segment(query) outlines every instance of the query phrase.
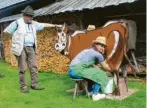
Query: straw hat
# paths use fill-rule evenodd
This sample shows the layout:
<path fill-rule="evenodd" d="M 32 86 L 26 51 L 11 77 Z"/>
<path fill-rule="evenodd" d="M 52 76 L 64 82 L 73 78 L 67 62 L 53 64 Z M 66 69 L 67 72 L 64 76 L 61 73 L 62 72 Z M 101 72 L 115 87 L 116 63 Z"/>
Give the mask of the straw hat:
<path fill-rule="evenodd" d="M 93 30 L 95 29 L 95 25 L 88 25 L 87 29 L 88 31 Z"/>
<path fill-rule="evenodd" d="M 94 43 L 98 43 L 102 44 L 106 46 L 106 38 L 102 36 L 98 36 L 95 41 L 94 39 L 93 42 Z"/>

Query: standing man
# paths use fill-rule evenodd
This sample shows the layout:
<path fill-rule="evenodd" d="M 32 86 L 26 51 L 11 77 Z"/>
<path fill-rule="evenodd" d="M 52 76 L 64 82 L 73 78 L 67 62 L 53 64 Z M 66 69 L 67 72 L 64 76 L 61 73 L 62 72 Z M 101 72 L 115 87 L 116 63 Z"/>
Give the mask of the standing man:
<path fill-rule="evenodd" d="M 33 7 L 28 6 L 21 12 L 23 13 L 23 17 L 11 23 L 4 31 L 4 32 L 9 34 L 12 35 L 12 51 L 13 53 L 16 57 L 18 61 L 19 74 L 20 82 L 20 86 L 21 92 L 25 93 L 29 93 L 29 89 L 27 87 L 25 77 L 25 72 L 26 68 L 25 63 L 27 63 L 27 65 L 30 71 L 31 79 L 31 88 L 35 90 L 43 90 L 44 88 L 39 87 L 38 84 L 38 73 L 36 57 L 37 42 L 36 33 L 37 31 L 45 29 L 43 28 L 46 27 L 62 27 L 62 25 L 57 25 L 46 23 L 41 23 L 34 21 L 33 22 L 33 17 L 35 13 L 34 12 L 32 8 Z"/>

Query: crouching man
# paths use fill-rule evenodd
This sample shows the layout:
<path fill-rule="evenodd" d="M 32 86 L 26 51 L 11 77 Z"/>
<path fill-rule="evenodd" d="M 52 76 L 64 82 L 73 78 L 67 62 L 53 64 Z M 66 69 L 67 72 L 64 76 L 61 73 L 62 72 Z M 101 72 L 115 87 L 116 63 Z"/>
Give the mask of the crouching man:
<path fill-rule="evenodd" d="M 105 49 L 106 45 L 106 41 L 105 37 L 101 36 L 100 36 L 96 38 L 97 39 L 93 41 L 93 44 L 91 48 L 87 49 L 86 49 L 82 51 L 72 60 L 70 65 L 69 68 L 69 76 L 74 79 L 88 79 L 93 81 L 92 87 L 89 83 L 88 85 L 88 89 L 89 93 L 92 92 L 92 98 L 94 101 L 99 100 L 105 98 L 104 90 L 107 84 L 109 79 L 108 78 L 105 71 L 109 71 L 110 72 L 112 71 L 110 67 L 106 63 L 103 56 Z M 96 59 L 103 69 L 101 69 L 95 65 L 95 61 Z"/>
<path fill-rule="evenodd" d="M 44 88 L 38 86 L 38 73 L 36 57 L 37 43 L 36 32 L 45 28 L 43 27 L 62 27 L 62 25 L 57 25 L 46 23 L 41 23 L 34 21 L 33 20 L 34 13 L 33 9 L 29 6 L 28 6 L 21 12 L 23 13 L 23 17 L 11 23 L 4 31 L 4 32 L 12 35 L 12 51 L 13 53 L 16 57 L 18 61 L 19 74 L 20 82 L 20 87 L 22 92 L 24 93 L 28 93 L 29 91 L 29 89 L 27 87 L 25 77 L 25 72 L 26 68 L 25 63 L 27 63 L 27 65 L 30 71 L 31 79 L 31 88 L 35 90 L 43 90 Z"/>

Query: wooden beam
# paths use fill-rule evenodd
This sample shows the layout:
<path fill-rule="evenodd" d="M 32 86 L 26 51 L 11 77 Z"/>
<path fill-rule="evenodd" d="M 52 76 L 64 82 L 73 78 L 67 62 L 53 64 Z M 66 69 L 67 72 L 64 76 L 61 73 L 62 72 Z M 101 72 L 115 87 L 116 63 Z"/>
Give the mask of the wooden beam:
<path fill-rule="evenodd" d="M 133 14 L 128 14 L 118 15 L 106 16 L 103 18 L 110 18 L 117 17 L 121 17 L 124 16 L 122 17 L 126 16 L 130 16 L 134 15 L 132 16 L 137 15 L 135 16 L 140 15 L 146 15 L 146 13 L 135 13 Z"/>

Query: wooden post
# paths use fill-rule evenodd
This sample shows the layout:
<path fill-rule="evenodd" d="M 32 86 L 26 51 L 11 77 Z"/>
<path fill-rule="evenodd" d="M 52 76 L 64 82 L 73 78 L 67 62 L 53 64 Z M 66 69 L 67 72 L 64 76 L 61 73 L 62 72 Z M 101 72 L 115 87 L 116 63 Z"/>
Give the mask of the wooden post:
<path fill-rule="evenodd" d="M 133 51 L 131 51 L 131 53 L 134 63 L 136 67 L 137 72 L 139 73 L 140 72 L 138 64 L 136 60 L 135 55 Z"/>
<path fill-rule="evenodd" d="M 0 37 L 3 41 L 3 36 L 4 24 L 2 22 L 1 27 L 1 35 Z"/>
<path fill-rule="evenodd" d="M 83 24 L 83 20 L 82 22 L 83 17 L 83 13 L 81 13 L 79 19 L 80 29 L 83 30 L 84 29 Z"/>
<path fill-rule="evenodd" d="M 0 31 L 1 35 L 0 33 L 0 39 L 2 39 L 2 32 L 3 34 L 2 27 L 2 23 L 0 26 Z"/>
<path fill-rule="evenodd" d="M 0 34 L 1 32 L 0 37 L 1 42 L 2 40 L 1 52 L 0 52 L 3 60 L 4 59 L 5 59 L 4 47 L 3 36 L 3 24 L 1 24 L 0 27 Z"/>

